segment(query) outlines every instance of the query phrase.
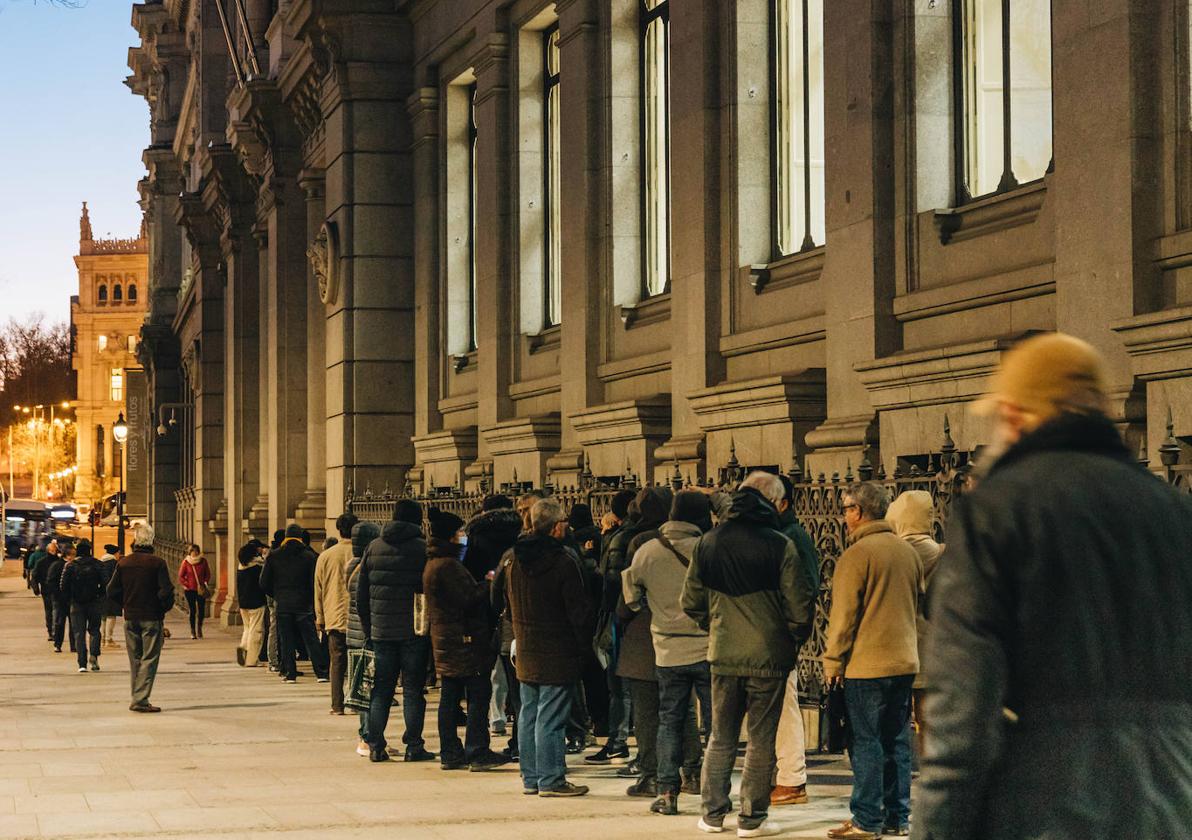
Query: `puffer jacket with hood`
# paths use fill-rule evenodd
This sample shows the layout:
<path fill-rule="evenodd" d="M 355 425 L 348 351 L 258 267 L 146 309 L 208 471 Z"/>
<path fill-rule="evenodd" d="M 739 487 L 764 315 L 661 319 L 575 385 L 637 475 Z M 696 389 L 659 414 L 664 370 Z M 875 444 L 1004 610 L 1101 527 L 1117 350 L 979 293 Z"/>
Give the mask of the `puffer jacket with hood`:
<path fill-rule="evenodd" d="M 411 523 L 394 520 L 382 526 L 381 535 L 368 546 L 363 556 L 357 584 L 357 607 L 362 629 L 368 639 L 380 641 L 405 641 L 414 638 L 414 595 L 423 592 L 423 575 L 426 563 L 426 546 L 421 528 Z"/>
<path fill-rule="evenodd" d="M 604 591 L 601 610 L 611 612 L 615 610 L 621 593 L 621 573 L 632 563 L 633 551 L 644 540 L 633 541 L 641 535 L 656 531 L 668 518 L 673 495 L 669 487 L 658 486 L 642 488 L 630 504 L 629 515 L 625 524 L 613 533 L 602 551 L 600 571 L 604 581 Z"/>
<path fill-rule="evenodd" d="M 709 660 L 712 672 L 719 675 L 785 678 L 795 666 L 799 649 L 811 632 L 816 594 L 800 569 L 800 562 L 793 543 L 778 531 L 779 523 L 776 508 L 756 490 L 748 487 L 736 493 L 724 521 L 700 539 L 694 549 L 681 600 L 684 611 L 702 627 L 709 630 Z"/>
<path fill-rule="evenodd" d="M 258 609 L 266 606 L 266 596 L 260 585 L 260 578 L 264 563 L 258 552 L 257 546 L 251 543 L 242 547 L 238 553 L 238 565 L 236 579 L 236 591 L 239 607 L 243 609 Z"/>
<path fill-rule="evenodd" d="M 357 590 L 360 567 L 364 552 L 368 545 L 380 536 L 380 527 L 371 522 L 361 522 L 353 526 L 351 542 L 352 546 L 352 556 L 347 565 L 345 571 L 349 596 L 348 629 L 346 639 L 348 648 L 359 649 L 365 647 L 366 637 L 360 619 L 357 603 Z"/>
<path fill-rule="evenodd" d="M 580 679 L 592 632 L 591 612 L 578 559 L 558 540 L 548 536 L 531 534 L 521 536 L 511 550 L 512 556 L 504 577 L 505 593 L 511 616 L 518 651 L 515 660 L 518 681 L 531 684 L 570 685 Z"/>
<path fill-rule="evenodd" d="M 488 581 L 475 581 L 458 558 L 463 547 L 455 543 L 432 538 L 428 543 L 428 558 L 423 578 L 436 672 L 442 677 L 467 677 L 490 673 L 496 656 L 492 643 L 492 622 L 490 618 Z"/>
<path fill-rule="evenodd" d="M 464 558 L 464 566 L 476 580 L 483 580 L 488 573 L 496 569 L 504 553 L 513 545 L 522 529 L 522 519 L 513 508 L 500 508 L 479 513 L 468 522 L 465 528 L 468 538 L 468 542 Z"/>
<path fill-rule="evenodd" d="M 923 564 L 924 592 L 930 591 L 931 580 L 944 547 L 934 540 L 934 502 L 929 492 L 918 490 L 908 490 L 896 497 L 887 511 L 886 519 L 899 537 L 909 543 L 919 556 Z M 916 619 L 917 645 L 920 663 L 923 661 L 929 629 L 928 619 L 925 614 L 926 595 L 920 597 Z M 922 688 L 926 685 L 924 672 L 921 668 L 915 679 L 914 688 Z"/>

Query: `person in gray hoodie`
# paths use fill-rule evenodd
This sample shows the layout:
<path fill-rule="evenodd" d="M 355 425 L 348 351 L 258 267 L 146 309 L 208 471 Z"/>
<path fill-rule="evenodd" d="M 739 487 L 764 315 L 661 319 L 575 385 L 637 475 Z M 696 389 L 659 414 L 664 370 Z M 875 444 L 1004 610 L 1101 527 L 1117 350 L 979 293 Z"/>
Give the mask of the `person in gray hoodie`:
<path fill-rule="evenodd" d="M 711 678 L 708 660 L 708 632 L 683 611 L 681 598 L 691 555 L 700 536 L 712 527 L 710 498 L 700 491 L 683 491 L 674 496 L 668 519 L 657 529 L 656 537 L 645 542 L 634 552 L 631 564 L 621 577 L 625 608 L 635 611 L 648 611 L 656 668 L 658 699 L 657 757 L 656 773 L 658 797 L 651 806 L 652 812 L 669 815 L 678 814 L 677 798 L 680 791 L 698 795 L 701 746 L 691 697 L 693 693 L 703 698 L 704 708 L 710 706 Z"/>

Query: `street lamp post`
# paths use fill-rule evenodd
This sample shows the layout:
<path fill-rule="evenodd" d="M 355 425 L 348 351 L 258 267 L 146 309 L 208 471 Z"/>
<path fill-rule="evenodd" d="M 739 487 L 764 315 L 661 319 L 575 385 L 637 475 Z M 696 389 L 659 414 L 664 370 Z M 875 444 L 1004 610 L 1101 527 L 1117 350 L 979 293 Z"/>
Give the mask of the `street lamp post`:
<path fill-rule="evenodd" d="M 118 523 L 117 544 L 119 552 L 123 554 L 125 547 L 125 531 L 123 514 L 124 502 L 124 444 L 128 435 L 128 426 L 121 412 L 112 428 L 112 435 L 116 442 L 120 444 L 121 450 L 120 455 L 121 459 L 117 500 L 117 513 Z"/>

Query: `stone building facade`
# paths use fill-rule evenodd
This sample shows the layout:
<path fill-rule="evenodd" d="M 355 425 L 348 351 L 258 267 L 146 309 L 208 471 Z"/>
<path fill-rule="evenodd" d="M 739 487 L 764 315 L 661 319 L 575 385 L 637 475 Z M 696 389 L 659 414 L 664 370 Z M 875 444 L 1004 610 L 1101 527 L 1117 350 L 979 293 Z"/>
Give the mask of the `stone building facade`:
<path fill-rule="evenodd" d="M 857 464 L 918 465 L 938 444 L 945 417 L 960 449 L 985 443 L 988 429 L 965 412 L 1008 346 L 1031 331 L 1062 329 L 1093 342 L 1109 362 L 1115 420 L 1144 457 L 1156 455 L 1170 411 L 1177 436 L 1192 436 L 1192 94 L 1188 9 L 1158 0 L 1107 0 L 1096 5 L 1013 0 L 1006 23 L 999 4 L 975 0 L 828 2 L 824 0 L 249 0 L 164 0 L 134 5 L 130 87 L 149 101 L 152 127 L 142 191 L 150 238 L 150 310 L 142 350 L 155 402 L 180 418 L 154 449 L 154 516 L 169 539 L 198 541 L 230 564 L 228 547 L 296 520 L 317 533 L 337 515 L 350 488 L 498 487 L 509 482 L 573 484 L 579 475 L 704 478 L 735 453 L 741 465 L 832 473 Z"/>
<path fill-rule="evenodd" d="M 71 299 L 72 367 L 76 373 L 77 467 L 73 498 L 92 503 L 116 492 L 124 464 L 123 451 L 110 432 L 125 407 L 129 370 L 141 367 L 137 357 L 140 334 L 147 310 L 148 248 L 143 229 L 137 237 L 122 239 L 97 239 L 93 236 L 88 209 L 84 202 L 80 222 L 79 254 L 74 258 L 79 276 L 78 294 Z"/>

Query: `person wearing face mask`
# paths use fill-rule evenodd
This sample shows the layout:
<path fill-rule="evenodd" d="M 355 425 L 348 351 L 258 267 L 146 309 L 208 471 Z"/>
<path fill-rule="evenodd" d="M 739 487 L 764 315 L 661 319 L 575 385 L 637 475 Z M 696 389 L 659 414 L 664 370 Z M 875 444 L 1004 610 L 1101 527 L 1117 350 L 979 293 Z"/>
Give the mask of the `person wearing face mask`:
<path fill-rule="evenodd" d="M 491 750 L 487 716 L 491 693 L 490 675 L 496 658 L 491 642 L 493 625 L 488 604 L 488 585 L 486 581 L 477 581 L 463 564 L 462 557 L 466 546 L 463 520 L 451 513 L 432 508 L 428 512 L 430 538 L 427 545 L 427 559 L 423 580 L 435 667 L 441 682 L 438 722 L 441 767 L 445 770 L 471 769 L 476 772 L 507 764 L 508 758 Z M 462 745 L 457 733 L 455 712 L 466 695 L 467 710 L 466 736 Z"/>

